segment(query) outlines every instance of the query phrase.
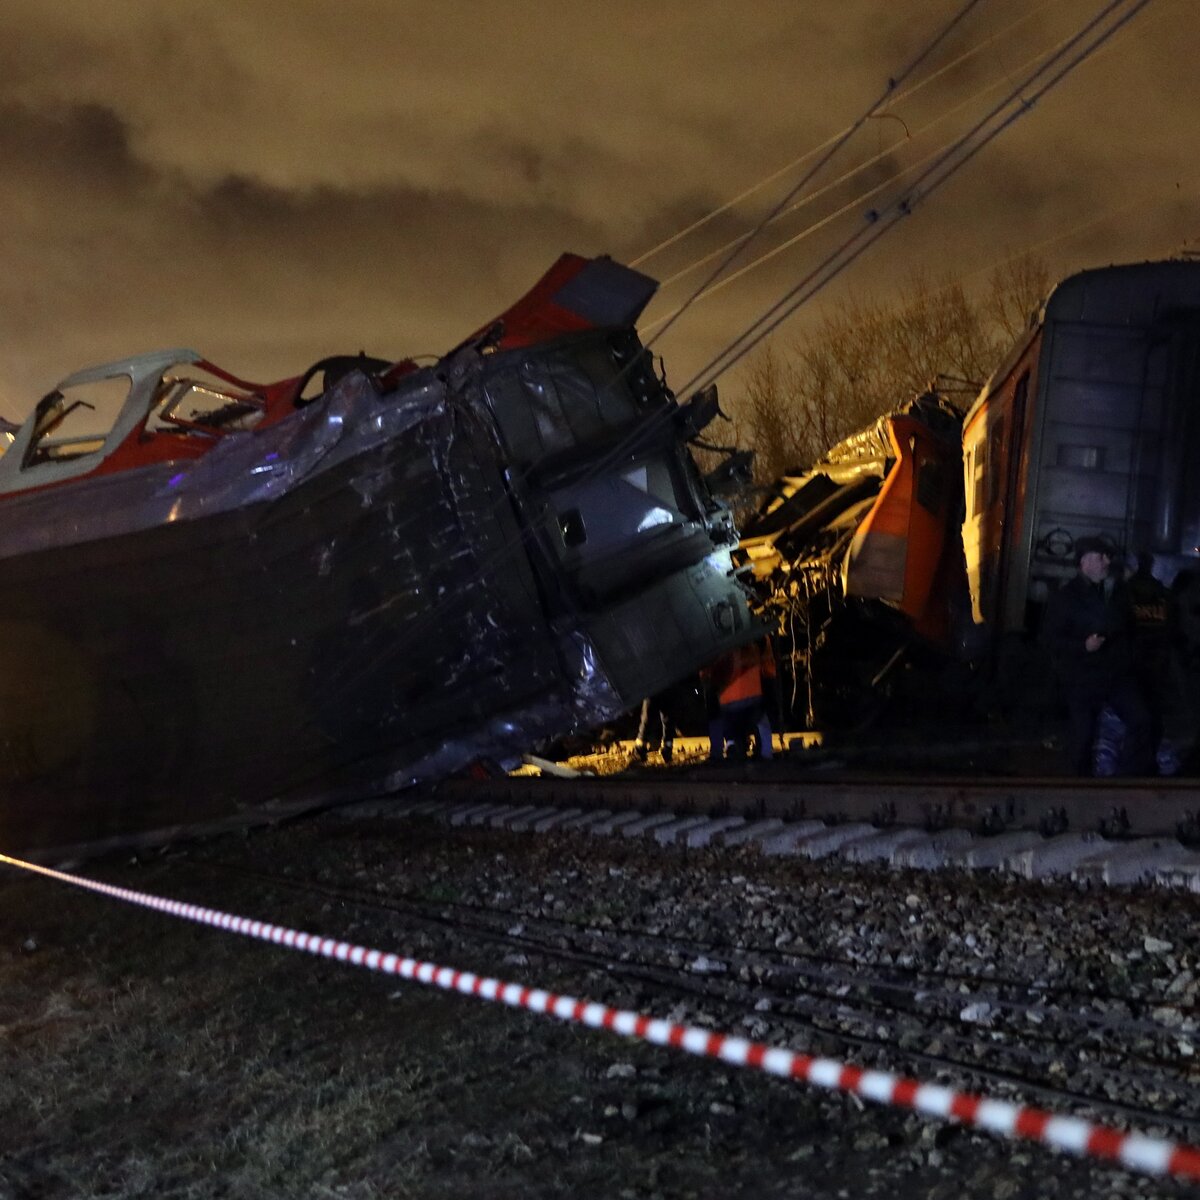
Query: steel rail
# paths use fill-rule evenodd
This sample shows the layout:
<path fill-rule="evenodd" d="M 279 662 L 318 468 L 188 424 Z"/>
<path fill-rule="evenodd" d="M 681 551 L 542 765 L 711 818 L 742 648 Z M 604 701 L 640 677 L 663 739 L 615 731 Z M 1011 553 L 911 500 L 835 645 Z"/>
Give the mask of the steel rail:
<path fill-rule="evenodd" d="M 1048 1066 L 1066 1050 L 1080 1049 L 1079 1030 L 1069 1028 L 1080 1014 L 1038 1006 L 1027 1006 L 1045 1015 L 1048 1027 L 1035 1031 L 1003 1025 L 988 1029 L 988 1054 L 981 1059 L 959 1020 L 934 1005 L 916 1009 L 872 995 L 854 995 L 880 982 L 864 976 L 844 995 L 795 986 L 796 980 L 761 978 L 750 984 L 733 977 L 735 966 L 754 965 L 751 957 L 728 952 L 731 948 L 691 936 L 645 939 L 636 931 L 586 927 L 513 909 L 486 910 L 449 901 L 421 901 L 250 868 L 218 860 L 184 865 L 245 877 L 303 895 L 340 900 L 356 908 L 404 916 L 474 940 L 529 952 L 545 962 L 600 973 L 616 983 L 633 984 L 719 1004 L 745 1014 L 764 998 L 772 1004 L 763 1022 L 911 1063 L 980 1083 L 1015 1088 L 1044 1102 L 1080 1105 L 1126 1120 L 1161 1122 L 1164 1114 L 1101 1094 L 1100 1083 L 1149 1084 L 1170 1095 L 1175 1109 L 1167 1123 L 1193 1137 L 1200 1129 L 1200 1114 L 1187 1113 L 1184 1100 L 1196 1091 L 1186 1066 L 1097 1045 L 1088 1037 L 1084 1045 L 1094 1059 L 1083 1066 L 1096 1091 L 1054 1084 Z M 703 949 L 726 961 L 731 971 L 718 975 L 697 974 L 688 967 L 672 965 L 666 953 L 672 940 L 690 944 L 689 955 Z M 935 1038 L 951 1052 L 938 1053 L 900 1042 L 922 1034 Z M 478 921 L 489 914 L 506 927 L 513 917 L 520 918 L 522 933 Z M 973 997 L 949 993 L 936 997 L 925 987 L 926 999 L 954 1000 L 960 1005 Z M 584 944 L 555 945 L 555 935 Z M 1171 1035 L 1166 1026 L 1155 1026 L 1157 1036 Z M 454 908 L 467 908 L 466 914 L 451 915 Z M 1055 1024 L 1066 1026 L 1060 1035 L 1053 1033 Z M 530 930 L 544 925 L 544 937 Z M 822 981 L 829 985 L 845 983 L 839 979 Z M 647 941 L 661 941 L 662 945 L 648 948 Z"/>
<path fill-rule="evenodd" d="M 961 828 L 984 834 L 1024 830 L 1046 833 L 1085 832 L 1111 837 L 1164 837 L 1200 841 L 1200 785 L 1193 779 L 1109 780 L 983 778 L 835 777 L 783 763 L 735 768 L 663 769 L 598 778 L 507 777 L 489 780 L 449 780 L 436 793 L 448 800 L 488 800 L 496 803 L 652 812 L 668 809 L 682 816 L 695 814 L 868 822 L 881 828 L 910 827 L 932 830 Z"/>

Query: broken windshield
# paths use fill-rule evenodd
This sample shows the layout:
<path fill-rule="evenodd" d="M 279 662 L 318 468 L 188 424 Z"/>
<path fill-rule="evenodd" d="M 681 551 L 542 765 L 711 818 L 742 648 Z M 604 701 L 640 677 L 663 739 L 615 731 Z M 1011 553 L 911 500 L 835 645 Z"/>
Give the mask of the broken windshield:
<path fill-rule="evenodd" d="M 209 382 L 191 378 L 166 376 L 163 380 L 158 397 L 147 420 L 146 429 L 147 433 L 188 431 L 211 437 L 232 431 L 244 431 L 252 428 L 262 419 L 264 408 L 262 402 L 255 397 L 226 390 Z"/>
<path fill-rule="evenodd" d="M 42 463 L 68 461 L 100 450 L 122 409 L 131 386 L 130 377 L 120 376 L 61 388 L 50 393 L 38 405 L 35 429 L 26 454 L 25 466 Z"/>

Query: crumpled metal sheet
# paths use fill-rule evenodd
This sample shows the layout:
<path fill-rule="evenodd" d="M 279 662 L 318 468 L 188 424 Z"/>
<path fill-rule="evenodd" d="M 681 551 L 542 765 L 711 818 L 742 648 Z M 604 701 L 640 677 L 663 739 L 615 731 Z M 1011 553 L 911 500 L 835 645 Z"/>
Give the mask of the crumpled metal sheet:
<path fill-rule="evenodd" d="M 684 444 L 688 432 L 632 330 L 594 330 L 485 356 L 469 346 L 381 394 L 368 376 L 352 371 L 321 397 L 274 424 L 225 436 L 201 458 L 98 475 L 4 498 L 0 534 L 0 801 L 13 846 L 51 845 L 204 817 L 271 797 L 362 796 L 445 776 L 483 757 L 508 763 L 549 740 L 598 726 L 739 642 L 757 635 L 729 556 L 734 537 L 726 508 L 709 498 Z M 614 514 L 601 483 L 607 474 L 618 480 L 624 507 Z"/>
<path fill-rule="evenodd" d="M 4 500 L 5 521 L 0 524 L 0 558 L 124 535 L 156 526 L 190 520 L 276 499 L 306 478 L 376 444 L 399 435 L 446 406 L 445 386 L 428 369 L 408 378 L 396 393 L 381 399 L 363 375 L 352 373 L 322 398 L 268 428 L 221 439 L 203 458 L 170 464 L 155 465 L 12 496 Z M 81 503 L 80 484 L 86 488 L 87 503 Z"/>
<path fill-rule="evenodd" d="M 11 498 L 0 542 L 0 795 L 13 846 L 56 845 L 204 817 L 271 796 L 376 794 L 452 773 L 483 757 L 509 762 L 545 740 L 608 720 L 626 706 L 578 622 L 546 614 L 504 481 L 506 465 L 488 419 L 428 372 L 382 399 L 363 375 L 350 376 L 327 396 L 262 434 L 227 439 L 186 468 L 150 468 Z"/>

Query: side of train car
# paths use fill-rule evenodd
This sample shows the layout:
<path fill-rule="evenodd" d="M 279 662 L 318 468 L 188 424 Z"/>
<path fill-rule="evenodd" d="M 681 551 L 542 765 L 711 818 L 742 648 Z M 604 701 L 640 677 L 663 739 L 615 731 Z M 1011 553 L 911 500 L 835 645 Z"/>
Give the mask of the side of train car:
<path fill-rule="evenodd" d="M 1074 572 L 1074 545 L 1081 536 L 1104 535 L 1127 556 L 1153 553 L 1157 578 L 1169 585 L 1179 572 L 1200 567 L 1200 262 L 1171 261 L 1094 269 L 1069 278 L 1055 288 L 1027 334 L 991 378 L 964 420 L 965 513 L 961 532 L 974 622 L 992 645 L 1036 632 L 1039 615 L 1050 593 Z"/>
<path fill-rule="evenodd" d="M 598 725 L 757 633 L 729 558 L 736 539 L 728 509 L 711 496 L 686 447 L 715 404 L 674 401 L 633 328 L 655 282 L 610 261 L 563 256 L 522 302 L 431 367 L 352 360 L 328 369 L 321 394 L 305 400 L 305 376 L 265 388 L 235 380 L 187 350 L 143 356 L 74 374 L 40 402 L 0 461 L 0 844 L 10 850 L 57 846 L 225 815 L 246 803 L 377 793 L 444 776 L 482 757 L 505 761 L 554 738 Z"/>

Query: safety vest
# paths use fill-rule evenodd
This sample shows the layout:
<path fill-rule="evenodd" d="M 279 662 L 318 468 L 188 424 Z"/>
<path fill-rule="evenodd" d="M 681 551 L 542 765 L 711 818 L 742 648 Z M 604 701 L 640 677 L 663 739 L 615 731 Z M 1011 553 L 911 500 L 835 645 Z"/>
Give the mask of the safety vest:
<path fill-rule="evenodd" d="M 773 678 L 776 672 L 774 658 L 769 639 L 762 642 L 735 648 L 719 661 L 714 669 L 715 684 L 719 689 L 719 703 L 724 707 L 762 697 L 763 691 L 762 681 L 764 675 Z"/>

